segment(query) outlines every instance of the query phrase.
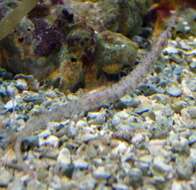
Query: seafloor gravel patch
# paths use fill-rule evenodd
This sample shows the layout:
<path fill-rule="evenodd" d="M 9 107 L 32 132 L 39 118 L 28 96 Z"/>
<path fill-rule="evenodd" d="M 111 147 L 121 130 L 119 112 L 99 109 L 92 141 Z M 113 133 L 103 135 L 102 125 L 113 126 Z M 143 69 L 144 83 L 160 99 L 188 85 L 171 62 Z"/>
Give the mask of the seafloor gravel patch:
<path fill-rule="evenodd" d="M 23 156 L 25 161 L 35 172 L 25 173 L 1 166 L 0 171 L 0 187 L 15 190 L 31 189 L 38 190 L 46 189 L 57 190 L 63 189 L 100 190 L 129 190 L 133 189 L 150 190 L 162 189 L 183 190 L 196 190 L 196 76 L 195 72 L 196 54 L 196 39 L 192 36 L 183 39 L 178 37 L 174 40 L 170 40 L 168 45 L 164 50 L 159 61 L 154 66 L 154 72 L 149 74 L 144 84 L 139 87 L 133 94 L 128 94 L 115 103 L 96 112 L 90 112 L 78 121 L 51 121 L 46 129 L 26 138 L 23 144 L 24 152 Z M 10 80 L 11 74 L 2 70 L 0 84 L 0 117 L 7 118 L 2 121 L 7 128 L 16 131 L 23 130 L 25 123 L 29 118 L 30 113 L 38 114 L 43 107 L 49 109 L 53 106 L 65 103 L 71 99 L 77 98 L 77 95 L 70 95 L 66 97 L 57 90 L 38 90 L 37 83 L 33 79 L 23 76 L 19 76 L 14 80 Z M 0 157 L 4 160 L 12 161 L 16 157 L 9 147 L 0 148 Z M 6 145 L 1 135 L 1 146 Z"/>

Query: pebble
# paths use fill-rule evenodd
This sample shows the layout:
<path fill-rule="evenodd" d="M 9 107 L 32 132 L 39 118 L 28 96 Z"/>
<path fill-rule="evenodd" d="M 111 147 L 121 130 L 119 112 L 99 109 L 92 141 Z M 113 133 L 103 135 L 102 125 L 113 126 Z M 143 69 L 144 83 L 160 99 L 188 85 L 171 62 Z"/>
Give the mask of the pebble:
<path fill-rule="evenodd" d="M 139 114 L 140 115 L 144 114 L 142 113 L 150 112 L 151 108 L 149 107 L 148 107 L 142 106 L 144 107 L 140 107 L 135 109 L 135 113 Z"/>
<path fill-rule="evenodd" d="M 77 169 L 86 170 L 89 168 L 89 164 L 85 161 L 81 159 L 77 159 L 79 160 L 74 160 L 73 165 L 74 163 L 74 167 Z"/>
<path fill-rule="evenodd" d="M 16 88 L 19 90 L 23 90 L 21 91 L 26 90 L 28 89 L 28 85 L 26 81 L 23 79 L 17 79 L 16 82 Z"/>
<path fill-rule="evenodd" d="M 70 177 L 73 175 L 74 169 L 74 164 L 73 166 L 72 161 L 71 154 L 69 150 L 70 149 L 64 148 L 59 152 L 59 154 L 57 158 L 57 170 L 67 176 Z"/>
<path fill-rule="evenodd" d="M 93 176 L 97 179 L 101 179 L 108 180 L 111 176 L 111 174 L 109 172 L 105 171 L 104 167 L 99 167 L 93 172 Z"/>
<path fill-rule="evenodd" d="M 129 187 L 128 186 L 124 184 L 121 184 L 117 183 L 119 184 L 114 184 L 112 187 L 113 190 L 129 190 Z"/>
<path fill-rule="evenodd" d="M 176 172 L 179 179 L 184 180 L 190 180 L 191 177 L 193 173 L 193 168 L 191 163 L 189 159 L 177 158 L 176 163 Z"/>
<path fill-rule="evenodd" d="M 39 146 L 47 146 L 58 147 L 59 143 L 59 140 L 56 136 L 52 135 L 50 136 L 49 137 L 45 139 L 43 138 L 39 138 Z"/>
<path fill-rule="evenodd" d="M 11 172 L 9 172 L 3 168 L 0 168 L 0 187 L 7 187 L 10 182 L 12 179 L 13 178 L 11 174 L 9 173 Z"/>
<path fill-rule="evenodd" d="M 33 180 L 29 182 L 27 186 L 26 190 L 47 190 L 48 189 L 46 184 L 43 184 L 36 180 Z"/>
<path fill-rule="evenodd" d="M 137 134 L 133 136 L 131 141 L 134 145 L 138 145 L 139 144 L 146 139 L 145 138 L 142 134 Z"/>
<path fill-rule="evenodd" d="M 189 107 L 188 106 L 187 111 L 191 119 L 196 119 L 196 106 L 191 106 L 193 107 Z"/>
<path fill-rule="evenodd" d="M 74 126 L 76 125 L 74 124 L 76 123 L 72 122 L 70 124 L 66 129 L 66 134 L 68 138 L 73 138 L 77 136 L 78 132 L 78 128 Z"/>
<path fill-rule="evenodd" d="M 4 108 L 7 109 L 5 110 L 10 112 L 15 111 L 21 109 L 22 109 L 22 105 L 15 99 L 12 99 L 8 101 L 4 106 Z"/>
<path fill-rule="evenodd" d="M 128 172 L 127 176 L 128 174 L 129 178 L 130 182 L 129 180 L 130 185 L 137 186 L 141 185 L 143 181 L 142 176 L 143 176 L 141 170 L 137 168 L 133 168 Z"/>
<path fill-rule="evenodd" d="M 165 173 L 163 174 L 168 174 L 172 172 L 172 166 L 168 165 L 161 156 L 156 156 L 153 161 L 153 168 L 158 171 L 161 172 Z"/>
<path fill-rule="evenodd" d="M 195 73 L 196 73 L 196 61 L 192 61 L 194 62 L 191 62 L 190 66 L 189 66 L 191 71 Z"/>
<path fill-rule="evenodd" d="M 15 178 L 14 181 L 13 180 L 10 184 L 9 182 L 8 189 L 9 190 L 25 190 L 25 187 L 21 179 L 17 178 Z"/>
<path fill-rule="evenodd" d="M 95 121 L 96 123 L 101 124 L 105 122 L 106 120 L 106 113 L 104 112 L 89 112 L 87 118 Z"/>
<path fill-rule="evenodd" d="M 27 102 L 28 103 L 33 102 L 31 103 L 38 104 L 45 102 L 44 101 L 44 100 L 43 96 L 39 95 L 27 95 L 29 96 L 25 96 L 23 99 L 23 101 Z"/>
<path fill-rule="evenodd" d="M 130 95 L 126 95 L 121 98 L 120 99 L 118 104 L 116 105 L 115 106 L 115 107 L 120 109 L 130 107 L 134 107 L 134 108 L 138 106 L 138 104 L 139 106 L 141 102 L 139 101 L 141 100 L 138 100 L 134 98 L 133 99 Z"/>
<path fill-rule="evenodd" d="M 178 97 L 182 95 L 182 90 L 180 88 L 173 86 L 168 88 L 167 89 L 168 96 L 169 95 L 173 97 Z"/>
<path fill-rule="evenodd" d="M 164 55 L 165 54 L 170 54 L 168 55 L 174 54 L 178 54 L 179 52 L 179 50 L 174 47 L 170 46 L 169 46 L 163 50 Z"/>

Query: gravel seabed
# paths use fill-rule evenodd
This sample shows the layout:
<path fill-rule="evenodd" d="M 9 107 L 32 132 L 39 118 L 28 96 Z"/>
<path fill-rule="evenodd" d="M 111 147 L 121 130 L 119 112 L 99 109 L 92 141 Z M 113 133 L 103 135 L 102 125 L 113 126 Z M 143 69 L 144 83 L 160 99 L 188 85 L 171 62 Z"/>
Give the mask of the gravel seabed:
<path fill-rule="evenodd" d="M 45 130 L 39 131 L 34 135 L 25 139 L 23 156 L 25 161 L 34 171 L 33 175 L 2 166 L 0 168 L 0 188 L 12 190 L 46 190 L 74 189 L 87 190 L 130 190 L 134 189 L 143 190 L 169 189 L 174 190 L 196 190 L 196 67 L 196 37 L 187 34 L 186 38 L 178 37 L 174 40 L 170 40 L 167 47 L 163 51 L 161 57 L 154 66 L 154 71 L 149 75 L 144 83 L 134 93 L 125 95 L 117 102 L 94 112 L 90 112 L 77 122 L 71 120 L 61 121 L 51 121 Z M 29 119 L 30 114 L 38 114 L 43 107 L 51 107 L 55 105 L 62 104 L 78 96 L 71 94 L 67 96 L 57 90 L 47 89 L 33 91 L 29 90 L 38 88 L 36 81 L 22 76 L 14 80 L 8 80 L 11 74 L 1 71 L 0 90 L 0 116 L 4 118 L 3 123 L 10 129 L 14 131 L 22 130 L 25 126 L 25 121 Z M 15 161 L 15 154 L 9 147 L 0 149 L 0 156 L 2 160 Z"/>

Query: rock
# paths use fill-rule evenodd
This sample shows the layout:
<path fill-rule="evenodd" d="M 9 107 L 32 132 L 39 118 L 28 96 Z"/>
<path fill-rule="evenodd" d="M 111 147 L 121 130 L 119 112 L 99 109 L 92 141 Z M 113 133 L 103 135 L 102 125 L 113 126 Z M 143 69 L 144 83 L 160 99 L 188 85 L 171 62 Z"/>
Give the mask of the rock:
<path fill-rule="evenodd" d="M 13 79 L 13 74 L 5 70 L 0 68 L 0 78 L 3 78 L 5 80 L 9 80 Z"/>
<path fill-rule="evenodd" d="M 192 133 L 194 134 L 190 135 L 188 141 L 189 141 L 189 145 L 192 145 L 196 143 L 196 133 Z"/>
<path fill-rule="evenodd" d="M 177 157 L 176 164 L 176 172 L 179 179 L 184 180 L 190 180 L 192 176 L 193 172 L 193 169 L 192 164 L 189 159 L 184 159 L 179 157 L 178 159 Z"/>
<path fill-rule="evenodd" d="M 144 107 L 146 106 L 143 106 L 135 109 L 135 113 L 139 114 L 140 115 L 144 114 L 142 113 L 150 112 L 151 108 L 148 106 Z"/>
<path fill-rule="evenodd" d="M 27 90 L 28 89 L 28 85 L 26 81 L 23 79 L 17 79 L 16 82 L 16 88 L 23 91 L 23 90 Z"/>
<path fill-rule="evenodd" d="M 25 187 L 22 181 L 20 180 L 22 179 L 15 178 L 14 181 L 13 180 L 10 184 L 9 182 L 8 189 L 9 190 L 25 190 Z"/>
<path fill-rule="evenodd" d="M 112 188 L 114 189 L 112 190 L 129 190 L 129 187 L 127 185 L 118 183 L 119 184 L 113 184 Z"/>
<path fill-rule="evenodd" d="M 184 190 L 184 188 L 182 184 L 178 182 L 175 181 L 172 183 L 171 190 Z"/>
<path fill-rule="evenodd" d="M 80 190 L 90 190 L 95 189 L 95 187 L 97 183 L 95 179 L 90 175 L 86 175 L 85 178 L 79 181 L 79 185 L 78 185 Z"/>
<path fill-rule="evenodd" d="M 133 63 L 135 60 L 137 52 L 137 45 L 133 42 L 124 36 L 118 33 L 113 33 L 108 31 L 106 32 L 101 33 L 100 37 L 100 41 L 98 47 L 95 60 L 98 70 L 98 72 L 102 73 L 103 72 L 109 75 L 113 75 L 117 74 L 121 71 L 124 66 L 128 66 L 132 69 L 134 65 Z"/>
<path fill-rule="evenodd" d="M 113 115 L 112 121 L 112 125 L 114 126 L 118 126 L 121 122 L 122 121 L 124 121 L 128 119 L 129 115 L 126 111 L 119 111 L 121 112 L 117 112 L 117 113 Z"/>
<path fill-rule="evenodd" d="M 93 120 L 97 123 L 100 124 L 105 123 L 106 117 L 106 113 L 104 112 L 89 112 L 87 116 L 87 118 Z"/>
<path fill-rule="evenodd" d="M 172 87 L 167 88 L 167 91 L 168 95 L 175 97 L 178 97 L 182 95 L 182 90 L 179 88 L 174 86 L 170 86 Z"/>
<path fill-rule="evenodd" d="M 180 113 L 182 109 L 188 106 L 188 104 L 184 101 L 176 101 L 173 105 L 172 103 L 172 108 L 176 113 Z"/>
<path fill-rule="evenodd" d="M 76 125 L 74 124 L 76 123 L 72 122 L 70 124 L 66 129 L 66 134 L 68 138 L 75 138 L 77 136 L 78 132 L 78 128 L 74 126 Z"/>
<path fill-rule="evenodd" d="M 38 104 L 45 102 L 44 101 L 44 97 L 41 95 L 37 94 L 33 95 L 34 94 L 30 95 L 24 96 L 23 101 L 27 102 L 28 103 L 33 102 L 31 103 Z"/>
<path fill-rule="evenodd" d="M 163 93 L 164 91 L 156 86 L 155 84 L 147 83 L 148 84 L 144 84 L 140 85 L 138 89 L 139 89 L 140 93 L 141 93 L 146 96 L 148 96 L 152 95 L 156 93 Z"/>
<path fill-rule="evenodd" d="M 1 168 L 0 171 L 0 187 L 4 187 L 4 188 L 8 186 L 13 177 L 12 176 L 10 173 L 11 172 L 9 172 L 3 168 Z"/>
<path fill-rule="evenodd" d="M 130 185 L 136 186 L 140 186 L 141 185 L 143 181 L 142 176 L 143 176 L 141 170 L 137 168 L 132 168 L 127 174 L 129 177 L 129 181 Z"/>
<path fill-rule="evenodd" d="M 189 89 L 193 92 L 196 92 L 196 78 L 191 78 L 193 79 L 188 79 L 186 82 L 188 89 Z M 188 92 L 188 94 L 189 94 L 189 93 Z"/>
<path fill-rule="evenodd" d="M 189 145 L 188 140 L 182 137 L 179 137 L 181 138 L 174 140 L 176 139 L 172 139 L 171 141 L 172 149 L 173 152 L 184 153 L 188 154 L 189 152 Z"/>
<path fill-rule="evenodd" d="M 195 61 L 191 62 L 191 64 L 189 66 L 191 71 L 195 73 L 196 73 L 196 61 Z"/>
<path fill-rule="evenodd" d="M 87 170 L 89 168 L 89 164 L 85 161 L 81 159 L 77 159 L 79 160 L 74 160 L 73 164 L 74 164 L 75 169 Z"/>
<path fill-rule="evenodd" d="M 52 135 L 47 138 L 46 139 L 42 138 L 39 139 L 39 146 L 47 146 L 58 147 L 59 143 L 59 138 L 55 137 L 57 136 Z"/>
<path fill-rule="evenodd" d="M 131 142 L 135 145 L 137 146 L 138 145 L 144 141 L 145 139 L 144 135 L 140 134 L 135 134 L 132 138 Z"/>
<path fill-rule="evenodd" d="M 187 112 L 189 115 L 191 119 L 196 119 L 196 106 L 192 106 L 194 107 L 189 107 L 187 108 Z"/>
<path fill-rule="evenodd" d="M 19 101 L 15 98 L 10 100 L 4 105 L 4 107 L 6 110 L 7 111 L 11 112 L 16 111 L 23 108 L 23 105 L 21 105 L 20 101 Z"/>
<path fill-rule="evenodd" d="M 167 174 L 171 174 L 173 169 L 172 168 L 169 164 L 165 163 L 164 159 L 162 159 L 164 158 L 160 156 L 156 156 L 154 159 L 153 163 L 153 167 L 154 169 L 167 175 Z"/>
<path fill-rule="evenodd" d="M 11 84 L 11 85 L 6 86 L 6 95 L 9 97 L 15 97 L 18 93 L 17 89 L 16 88 L 16 87 Z"/>
<path fill-rule="evenodd" d="M 38 136 L 31 136 L 23 138 L 22 142 L 22 146 L 24 150 L 27 150 L 32 147 L 36 147 L 39 146 L 39 140 Z"/>
<path fill-rule="evenodd" d="M 105 171 L 104 167 L 99 167 L 93 172 L 93 176 L 97 179 L 103 179 L 108 180 L 111 176 L 111 174 L 109 172 Z"/>
<path fill-rule="evenodd" d="M 25 189 L 30 190 L 47 190 L 48 189 L 46 184 L 40 183 L 40 182 L 36 180 L 32 180 L 27 184 L 27 188 Z"/>
<path fill-rule="evenodd" d="M 62 173 L 68 177 L 71 177 L 74 171 L 74 165 L 72 163 L 71 155 L 70 151 L 66 148 L 63 148 L 59 153 L 58 157 L 57 158 L 57 172 L 58 170 L 61 174 Z"/>
<path fill-rule="evenodd" d="M 175 54 L 179 54 L 179 50 L 174 47 L 170 46 L 169 46 L 167 47 L 163 50 L 164 55 L 165 54 L 169 54 L 167 55 Z"/>
<path fill-rule="evenodd" d="M 140 100 L 138 100 L 134 98 L 130 97 L 132 96 L 126 95 L 124 96 L 121 98 L 120 97 L 120 101 L 116 104 L 118 105 L 115 105 L 115 107 L 120 109 L 130 107 L 134 107 L 135 108 L 136 107 L 141 103 Z"/>

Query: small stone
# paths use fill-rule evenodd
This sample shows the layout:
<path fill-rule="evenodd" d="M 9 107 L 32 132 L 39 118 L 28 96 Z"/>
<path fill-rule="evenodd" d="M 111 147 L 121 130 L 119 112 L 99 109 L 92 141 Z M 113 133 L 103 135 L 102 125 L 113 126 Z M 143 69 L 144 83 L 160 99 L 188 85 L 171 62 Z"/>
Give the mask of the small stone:
<path fill-rule="evenodd" d="M 57 136 L 52 135 L 47 138 L 46 139 L 42 138 L 39 139 L 39 146 L 47 146 L 58 147 L 59 143 L 59 138 L 55 137 Z"/>
<path fill-rule="evenodd" d="M 163 51 L 164 54 L 168 54 L 169 55 L 174 54 L 178 54 L 179 52 L 179 50 L 174 47 L 170 46 L 166 47 Z"/>
<path fill-rule="evenodd" d="M 69 123 L 71 124 L 66 128 L 66 133 L 67 137 L 72 138 L 76 137 L 76 136 L 78 133 L 78 129 L 79 128 L 75 127 L 75 123 L 73 122 Z"/>
<path fill-rule="evenodd" d="M 188 140 L 182 137 L 180 137 L 180 139 L 176 141 L 173 141 L 172 146 L 172 148 L 174 152 L 185 153 L 189 153 L 189 145 Z"/>
<path fill-rule="evenodd" d="M 163 90 L 157 87 L 155 84 L 147 83 L 148 84 L 144 84 L 140 85 L 138 89 L 143 95 L 148 96 L 152 95 L 156 93 L 163 93 Z"/>
<path fill-rule="evenodd" d="M 162 173 L 168 174 L 172 172 L 172 167 L 166 163 L 165 163 L 163 158 L 159 156 L 155 157 L 155 158 L 153 162 L 153 168 L 159 171 L 160 172 L 164 172 Z"/>
<path fill-rule="evenodd" d="M 12 175 L 6 170 L 2 168 L 0 168 L 0 187 L 7 187 L 11 180 L 12 179 Z"/>
<path fill-rule="evenodd" d="M 10 184 L 9 182 L 8 189 L 9 190 L 25 190 L 25 187 L 21 179 L 15 178 L 14 181 L 13 180 Z"/>
<path fill-rule="evenodd" d="M 30 136 L 23 138 L 22 142 L 22 146 L 24 150 L 28 150 L 29 148 L 39 146 L 39 137 L 37 136 Z"/>
<path fill-rule="evenodd" d="M 57 170 L 64 174 L 65 175 L 69 177 L 71 177 L 73 173 L 74 169 L 74 165 L 72 164 L 71 155 L 70 151 L 66 148 L 63 148 L 59 153 L 59 154 L 57 158 Z"/>
<path fill-rule="evenodd" d="M 132 137 L 132 141 L 131 141 L 134 145 L 138 145 L 139 144 L 145 140 L 145 137 L 141 134 L 137 134 Z"/>
<path fill-rule="evenodd" d="M 129 190 L 129 187 L 126 185 L 118 183 L 119 184 L 114 184 L 112 187 L 113 190 Z"/>
<path fill-rule="evenodd" d="M 135 108 L 136 107 L 141 103 L 140 100 L 135 99 L 128 95 L 126 95 L 121 98 L 120 99 L 119 103 L 116 104 L 119 104 L 114 107 L 120 108 L 123 109 L 121 108 L 134 107 Z"/>
<path fill-rule="evenodd" d="M 180 88 L 173 86 L 168 88 L 167 87 L 167 92 L 170 96 L 177 97 L 181 96 L 182 94 L 182 90 Z"/>
<path fill-rule="evenodd" d="M 9 80 L 13 79 L 13 74 L 5 70 L 0 68 L 0 78 L 3 78 L 5 80 Z"/>
<path fill-rule="evenodd" d="M 196 119 L 196 106 L 192 106 L 192 107 L 187 108 L 187 112 L 191 118 L 192 119 Z"/>
<path fill-rule="evenodd" d="M 8 101 L 4 106 L 4 109 L 5 107 L 6 111 L 10 111 L 11 112 L 15 110 L 18 110 L 22 108 L 21 105 L 20 106 L 16 99 L 12 99 Z"/>
<path fill-rule="evenodd" d="M 23 100 L 28 103 L 33 102 L 31 103 L 38 104 L 45 102 L 44 101 L 44 100 L 43 96 L 42 96 L 38 94 L 39 95 L 29 95 L 24 97 Z"/>
<path fill-rule="evenodd" d="M 89 112 L 87 118 L 93 120 L 97 123 L 100 124 L 105 123 L 106 117 L 106 116 L 105 112 Z"/>
<path fill-rule="evenodd" d="M 151 110 L 151 108 L 147 107 L 140 107 L 135 109 L 135 113 L 136 113 L 140 115 L 144 114 L 142 113 L 150 112 Z"/>
<path fill-rule="evenodd" d="M 193 78 L 186 81 L 187 86 L 192 92 L 196 92 L 196 78 Z M 188 94 L 189 94 L 189 93 L 188 92 Z"/>
<path fill-rule="evenodd" d="M 79 128 L 83 128 L 84 126 L 84 128 L 88 126 L 88 125 L 87 121 L 83 120 L 79 120 L 76 124 L 76 127 Z"/>
<path fill-rule="evenodd" d="M 191 71 L 195 73 L 196 73 L 196 61 L 192 61 L 194 62 L 191 62 L 190 66 L 189 66 Z"/>
<path fill-rule="evenodd" d="M 23 79 L 17 79 L 16 82 L 16 88 L 20 90 L 27 90 L 28 89 L 28 85 L 26 81 Z"/>
<path fill-rule="evenodd" d="M 142 184 L 143 181 L 142 176 L 143 176 L 141 170 L 137 168 L 132 168 L 128 173 L 127 175 L 129 176 L 130 184 L 134 186 L 138 186 Z"/>
<path fill-rule="evenodd" d="M 191 163 L 189 159 L 184 160 L 186 159 L 177 158 L 176 163 L 176 172 L 177 174 L 179 179 L 186 180 L 190 180 L 191 177 L 193 173 L 193 168 Z"/>
<path fill-rule="evenodd" d="M 27 186 L 27 190 L 47 190 L 48 189 L 46 184 L 40 183 L 40 182 L 36 180 L 33 180 L 29 182 Z"/>
<path fill-rule="evenodd" d="M 15 97 L 16 95 L 17 93 L 18 95 L 18 91 L 15 86 L 11 84 L 11 85 L 6 86 L 6 95 L 9 97 Z"/>
<path fill-rule="evenodd" d="M 97 179 L 105 179 L 106 180 L 110 178 L 111 176 L 111 174 L 109 172 L 105 171 L 104 167 L 99 167 L 93 172 L 93 176 Z"/>
<path fill-rule="evenodd" d="M 174 181 L 172 184 L 171 190 L 184 190 L 184 188 L 182 184 L 178 182 Z"/>
<path fill-rule="evenodd" d="M 188 140 L 189 142 L 189 145 L 192 145 L 196 143 L 196 133 L 195 133 L 191 135 L 190 136 Z"/>
<path fill-rule="evenodd" d="M 175 102 L 172 106 L 172 108 L 176 113 L 180 113 L 182 109 L 186 107 L 187 106 L 188 106 L 187 102 L 183 101 L 179 101 Z"/>
<path fill-rule="evenodd" d="M 74 160 L 74 162 L 73 163 L 75 168 L 78 169 L 85 170 L 89 168 L 89 164 L 83 160 L 81 159 L 77 159 L 79 160 Z"/>

